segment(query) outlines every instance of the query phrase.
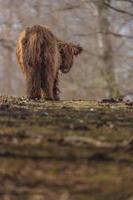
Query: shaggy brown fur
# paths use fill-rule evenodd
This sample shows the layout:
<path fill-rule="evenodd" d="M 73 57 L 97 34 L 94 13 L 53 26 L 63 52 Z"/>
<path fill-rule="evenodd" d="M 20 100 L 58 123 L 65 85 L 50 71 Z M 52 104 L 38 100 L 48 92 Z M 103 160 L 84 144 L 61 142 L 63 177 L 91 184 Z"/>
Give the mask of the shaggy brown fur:
<path fill-rule="evenodd" d="M 22 70 L 25 75 L 27 84 L 27 95 L 29 99 L 41 98 L 42 97 L 49 100 L 59 100 L 58 75 L 59 69 L 64 73 L 68 72 L 72 66 L 74 57 L 81 53 L 82 49 L 80 46 L 69 43 L 64 42 L 60 40 L 47 28 L 39 25 L 35 25 L 27 28 L 21 33 L 17 43 L 16 53 L 19 64 Z"/>
<path fill-rule="evenodd" d="M 63 73 L 68 73 L 70 70 L 73 64 L 74 58 L 74 56 L 76 56 L 82 52 L 82 47 L 78 46 L 80 45 L 75 45 L 71 43 L 67 43 L 60 41 L 58 41 L 59 50 L 61 57 L 61 59 L 60 68 Z"/>

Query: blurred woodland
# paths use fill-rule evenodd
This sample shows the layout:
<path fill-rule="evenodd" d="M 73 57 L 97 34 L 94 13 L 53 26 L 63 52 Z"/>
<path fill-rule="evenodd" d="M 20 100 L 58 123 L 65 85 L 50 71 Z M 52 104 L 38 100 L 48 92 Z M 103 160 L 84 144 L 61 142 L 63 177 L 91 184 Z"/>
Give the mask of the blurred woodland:
<path fill-rule="evenodd" d="M 55 34 L 62 39 L 79 44 L 84 47 L 84 52 L 75 61 L 74 65 L 69 74 L 60 74 L 61 96 L 62 99 L 100 99 L 104 97 L 112 97 L 114 98 L 129 93 L 133 93 L 133 0 L 24 0 L 22 1 L 18 0 L 0 0 L 0 68 L 0 93 L 3 94 L 15 95 L 20 96 L 25 95 L 25 83 L 23 75 L 17 64 L 15 52 L 16 45 L 16 41 L 20 32 L 27 26 L 35 24 L 40 24 L 48 26 Z"/>

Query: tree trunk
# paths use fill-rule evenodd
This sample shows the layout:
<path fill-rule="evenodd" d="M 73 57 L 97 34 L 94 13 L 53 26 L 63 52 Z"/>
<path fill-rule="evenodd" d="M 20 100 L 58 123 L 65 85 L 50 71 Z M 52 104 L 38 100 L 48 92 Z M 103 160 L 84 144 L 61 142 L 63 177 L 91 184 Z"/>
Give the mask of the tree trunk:
<path fill-rule="evenodd" d="M 119 96 L 120 94 L 120 90 L 119 92 L 118 86 L 116 82 L 115 77 L 114 66 L 113 51 L 111 43 L 110 35 L 108 34 L 109 32 L 110 23 L 108 18 L 109 14 L 109 10 L 107 6 L 104 4 L 105 0 L 98 0 L 97 4 L 99 21 L 99 29 L 98 40 L 100 49 L 100 53 L 102 60 L 103 66 L 101 70 L 102 75 L 104 78 L 106 82 L 106 86 L 108 93 L 109 98 L 115 98 Z M 111 0 L 107 0 L 109 4 L 110 1 Z"/>
<path fill-rule="evenodd" d="M 12 85 L 13 76 L 12 78 L 13 73 L 13 69 L 11 68 L 13 68 L 12 55 L 12 49 L 7 47 L 6 47 L 4 51 L 5 53 L 4 63 L 3 76 L 3 90 L 4 94 L 12 94 L 13 90 Z M 10 39 L 11 35 L 12 23 L 13 20 L 12 19 L 13 15 L 12 10 L 12 1 L 10 1 L 9 4 L 10 8 L 8 17 L 9 19 L 7 25 L 6 23 L 7 34 L 6 32 L 7 36 L 7 39 Z"/>

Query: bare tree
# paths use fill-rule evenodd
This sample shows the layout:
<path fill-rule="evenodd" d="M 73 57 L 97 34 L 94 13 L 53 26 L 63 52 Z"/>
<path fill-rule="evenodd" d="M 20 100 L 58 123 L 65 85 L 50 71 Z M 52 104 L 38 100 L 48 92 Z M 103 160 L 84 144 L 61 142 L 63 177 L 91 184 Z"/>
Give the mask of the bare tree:
<path fill-rule="evenodd" d="M 102 59 L 103 67 L 101 67 L 101 72 L 106 82 L 106 87 L 108 92 L 108 96 L 111 98 L 115 98 L 119 96 L 120 94 L 120 90 L 119 92 L 118 86 L 116 82 L 115 75 L 114 54 L 112 47 L 112 42 L 109 34 L 108 34 L 110 29 L 109 14 L 109 9 L 107 5 L 106 7 L 105 0 L 101 0 L 97 2 L 98 13 L 99 21 L 99 31 L 98 36 L 99 42 L 100 54 Z M 111 0 L 108 0 L 108 2 L 109 4 Z"/>
<path fill-rule="evenodd" d="M 61 77 L 62 98 L 67 99 L 77 99 L 81 98 L 86 99 L 101 99 L 103 96 L 116 97 L 121 93 L 132 92 L 133 72 L 132 66 L 133 60 L 133 35 L 132 37 L 133 29 L 133 13 L 132 8 L 133 4 L 133 0 L 123 0 L 119 1 L 113 0 L 47 0 L 23 0 L 20 7 L 20 2 L 17 0 L 0 0 L 0 47 L 1 51 L 0 60 L 0 81 L 1 79 L 0 92 L 7 94 L 25 95 L 24 79 L 16 62 L 15 53 L 15 45 L 19 34 L 26 26 L 30 26 L 34 24 L 43 24 L 49 26 L 55 34 L 62 39 L 73 42 L 80 43 L 80 45 L 84 47 L 84 52 L 80 58 L 76 62 L 70 73 Z"/>

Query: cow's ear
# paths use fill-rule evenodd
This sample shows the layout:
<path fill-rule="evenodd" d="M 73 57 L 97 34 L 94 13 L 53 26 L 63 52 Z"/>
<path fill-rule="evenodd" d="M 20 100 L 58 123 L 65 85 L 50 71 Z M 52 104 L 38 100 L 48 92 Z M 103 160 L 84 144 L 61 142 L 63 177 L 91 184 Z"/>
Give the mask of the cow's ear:
<path fill-rule="evenodd" d="M 81 53 L 82 53 L 83 49 L 81 46 L 77 45 L 73 45 L 72 49 L 73 47 L 73 54 L 76 56 Z"/>

